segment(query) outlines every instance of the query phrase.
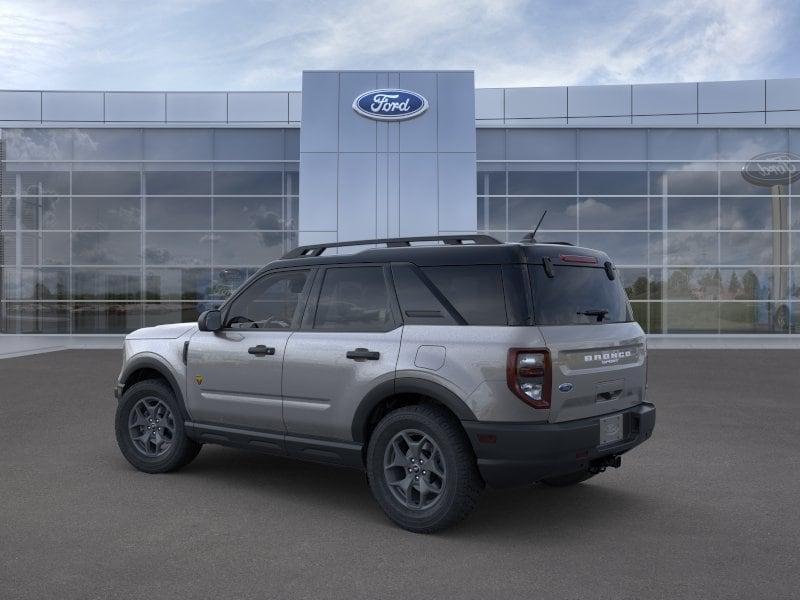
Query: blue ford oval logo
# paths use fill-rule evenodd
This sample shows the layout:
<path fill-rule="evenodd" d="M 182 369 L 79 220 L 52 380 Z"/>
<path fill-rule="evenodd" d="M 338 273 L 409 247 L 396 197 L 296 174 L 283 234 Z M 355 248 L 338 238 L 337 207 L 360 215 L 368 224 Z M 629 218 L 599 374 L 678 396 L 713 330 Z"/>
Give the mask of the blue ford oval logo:
<path fill-rule="evenodd" d="M 563 383 L 558 386 L 559 391 L 565 393 L 571 391 L 573 388 L 573 384 L 569 383 Z"/>
<path fill-rule="evenodd" d="M 358 113 L 368 118 L 385 121 L 395 121 L 413 118 L 423 113 L 428 107 L 428 102 L 423 96 L 411 91 L 396 89 L 381 89 L 366 92 L 357 97 L 353 103 L 353 109 Z"/>

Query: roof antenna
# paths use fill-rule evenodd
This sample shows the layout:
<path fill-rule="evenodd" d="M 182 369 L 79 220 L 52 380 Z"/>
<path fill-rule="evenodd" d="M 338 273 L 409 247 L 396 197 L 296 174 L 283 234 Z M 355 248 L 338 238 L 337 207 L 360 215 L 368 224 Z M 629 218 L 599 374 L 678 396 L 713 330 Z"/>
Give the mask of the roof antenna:
<path fill-rule="evenodd" d="M 535 244 L 536 242 L 535 235 L 540 227 L 547 213 L 547 209 L 545 209 L 542 214 L 534 230 L 524 236 L 521 240 L 522 243 L 530 243 Z"/>

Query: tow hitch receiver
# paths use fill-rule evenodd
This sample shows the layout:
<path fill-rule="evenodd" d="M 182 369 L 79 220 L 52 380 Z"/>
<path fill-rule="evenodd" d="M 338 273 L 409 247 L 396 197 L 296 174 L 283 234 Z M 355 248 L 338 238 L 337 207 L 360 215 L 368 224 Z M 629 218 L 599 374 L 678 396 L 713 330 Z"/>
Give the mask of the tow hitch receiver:
<path fill-rule="evenodd" d="M 589 470 L 590 473 L 595 474 L 603 472 L 608 468 L 619 468 L 621 464 L 621 456 L 617 455 L 610 455 L 593 461 L 590 463 Z"/>

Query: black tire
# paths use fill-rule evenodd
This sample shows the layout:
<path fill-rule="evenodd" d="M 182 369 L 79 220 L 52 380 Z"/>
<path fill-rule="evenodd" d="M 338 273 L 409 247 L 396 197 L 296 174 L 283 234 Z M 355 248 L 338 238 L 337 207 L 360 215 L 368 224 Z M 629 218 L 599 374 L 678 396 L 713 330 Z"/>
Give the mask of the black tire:
<path fill-rule="evenodd" d="M 585 470 L 576 472 L 558 476 L 548 478 L 541 480 L 541 483 L 553 487 L 564 487 L 578 484 L 589 479 L 596 474 Z"/>
<path fill-rule="evenodd" d="M 444 408 L 430 405 L 415 405 L 400 408 L 386 415 L 377 425 L 370 438 L 367 456 L 367 471 L 370 487 L 375 498 L 389 519 L 404 529 L 418 533 L 433 533 L 444 529 L 465 518 L 475 507 L 484 483 L 478 471 L 475 457 L 467 437 L 456 418 Z M 406 431 L 418 432 L 436 444 L 438 468 L 443 468 L 445 477 L 438 481 L 441 489 L 431 507 L 411 508 L 405 505 L 395 495 L 384 473 L 384 466 L 390 444 Z M 405 475 L 405 467 L 390 467 L 398 470 Z"/>
<path fill-rule="evenodd" d="M 173 391 L 165 382 L 154 378 L 136 383 L 126 390 L 117 406 L 115 421 L 115 428 L 117 443 L 123 455 L 136 469 L 148 473 L 163 473 L 176 470 L 190 463 L 198 454 L 202 446 L 186 436 L 182 414 Z M 170 410 L 172 416 L 169 420 L 170 432 L 169 443 L 166 448 L 161 447 L 162 453 L 148 456 L 134 440 L 130 420 L 136 416 L 131 413 L 136 408 L 141 406 L 142 401 L 153 404 L 160 402 Z M 146 431 L 148 425 L 145 422 L 140 431 Z M 152 423 L 154 427 L 161 424 Z"/>

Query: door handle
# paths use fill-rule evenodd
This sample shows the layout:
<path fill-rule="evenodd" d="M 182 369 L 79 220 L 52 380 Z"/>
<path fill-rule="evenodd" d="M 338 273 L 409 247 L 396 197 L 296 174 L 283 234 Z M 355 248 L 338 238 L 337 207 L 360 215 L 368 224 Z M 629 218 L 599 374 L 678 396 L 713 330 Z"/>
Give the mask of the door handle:
<path fill-rule="evenodd" d="M 348 351 L 346 354 L 346 358 L 356 360 L 360 359 L 373 360 L 379 360 L 380 356 L 380 353 L 376 351 L 371 351 L 366 348 L 357 348 L 354 350 Z"/>
<path fill-rule="evenodd" d="M 260 356 L 275 355 L 275 347 L 268 347 L 264 345 L 257 345 L 248 349 L 248 353 L 252 355 Z"/>

